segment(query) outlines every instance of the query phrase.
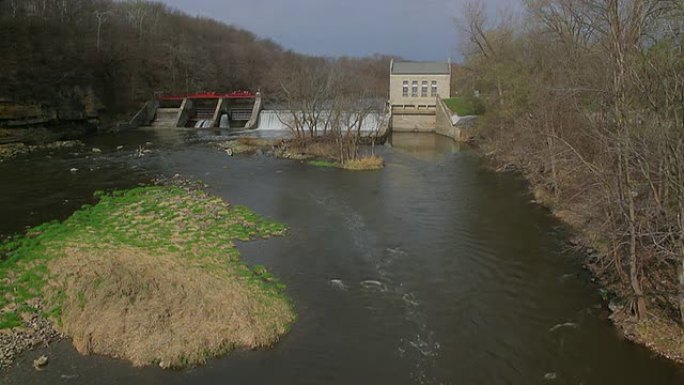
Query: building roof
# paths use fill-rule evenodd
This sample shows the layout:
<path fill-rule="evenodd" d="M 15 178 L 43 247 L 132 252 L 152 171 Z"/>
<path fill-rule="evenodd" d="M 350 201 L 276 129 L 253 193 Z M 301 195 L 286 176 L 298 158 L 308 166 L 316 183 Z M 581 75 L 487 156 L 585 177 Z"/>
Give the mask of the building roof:
<path fill-rule="evenodd" d="M 421 74 L 450 74 L 450 67 L 449 63 L 437 62 L 394 62 L 392 68 L 391 73 L 396 75 Z"/>

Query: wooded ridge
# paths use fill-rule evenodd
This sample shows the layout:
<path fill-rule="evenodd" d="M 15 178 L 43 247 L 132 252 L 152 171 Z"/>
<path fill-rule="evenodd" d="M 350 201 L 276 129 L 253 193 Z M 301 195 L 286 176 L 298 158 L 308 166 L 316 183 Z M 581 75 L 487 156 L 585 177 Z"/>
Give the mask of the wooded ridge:
<path fill-rule="evenodd" d="M 21 105 L 30 109 L 55 109 L 56 115 L 89 116 L 96 115 L 106 120 L 127 117 L 157 92 L 176 93 L 180 94 L 201 91 L 261 90 L 267 96 L 280 91 L 280 80 L 304 66 L 341 66 L 353 71 L 354 75 L 348 78 L 351 87 L 360 87 L 385 95 L 389 58 L 379 55 L 367 58 L 325 58 L 306 56 L 284 49 L 272 41 L 259 38 L 252 33 L 205 17 L 192 17 L 160 3 L 139 1 L 85 0 L 0 0 L 0 116 L 3 104 Z M 5 116 L 17 112 L 5 106 Z"/>

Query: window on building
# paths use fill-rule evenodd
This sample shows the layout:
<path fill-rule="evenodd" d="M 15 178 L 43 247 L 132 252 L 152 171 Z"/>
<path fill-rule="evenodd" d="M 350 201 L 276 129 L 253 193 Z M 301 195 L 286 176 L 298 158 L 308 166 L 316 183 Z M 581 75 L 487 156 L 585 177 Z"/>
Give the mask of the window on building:
<path fill-rule="evenodd" d="M 435 81 L 433 80 L 431 84 L 431 96 L 436 97 L 437 95 L 437 81 Z"/>
<path fill-rule="evenodd" d="M 417 97 L 418 95 L 418 81 L 412 81 L 412 97 Z"/>
<path fill-rule="evenodd" d="M 421 94 L 422 97 L 427 97 L 428 95 L 428 81 L 422 81 Z"/>
<path fill-rule="evenodd" d="M 402 93 L 403 97 L 408 97 L 409 87 L 409 83 L 406 79 L 405 81 L 403 81 L 402 89 Z"/>

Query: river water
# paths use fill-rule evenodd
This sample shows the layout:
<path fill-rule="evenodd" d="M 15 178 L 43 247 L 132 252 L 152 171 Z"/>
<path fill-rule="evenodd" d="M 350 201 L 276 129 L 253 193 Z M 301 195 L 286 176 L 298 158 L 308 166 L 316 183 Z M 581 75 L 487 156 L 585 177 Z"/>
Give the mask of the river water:
<path fill-rule="evenodd" d="M 265 265 L 286 284 L 300 316 L 291 333 L 270 351 L 238 352 L 186 371 L 166 371 L 156 368 L 135 369 L 125 362 L 101 357 L 81 357 L 65 342 L 27 354 L 8 372 L 0 373 L 0 384 L 39 384 L 345 384 L 575 384 L 684 384 L 683 369 L 620 338 L 606 319 L 597 290 L 581 267 L 581 256 L 566 249 L 562 227 L 543 208 L 531 203 L 524 182 L 516 176 L 491 172 L 482 167 L 476 155 L 445 138 L 431 135 L 395 134 L 391 146 L 378 148 L 388 166 L 380 172 L 355 172 L 318 168 L 298 162 L 260 156 L 228 157 L 187 131 L 147 131 L 90 139 L 82 154 L 73 150 L 37 153 L 0 163 L 0 234 L 14 233 L 47 220 L 64 218 L 85 202 L 91 203 L 93 191 L 138 185 L 157 175 L 180 175 L 205 181 L 212 193 L 289 225 L 286 237 L 239 245 L 246 262 Z M 51 362 L 45 371 L 35 372 L 30 363 L 40 354 L 48 354 Z M 152 151 L 136 156 L 142 148 Z M 92 146 L 103 152 L 91 153 Z"/>

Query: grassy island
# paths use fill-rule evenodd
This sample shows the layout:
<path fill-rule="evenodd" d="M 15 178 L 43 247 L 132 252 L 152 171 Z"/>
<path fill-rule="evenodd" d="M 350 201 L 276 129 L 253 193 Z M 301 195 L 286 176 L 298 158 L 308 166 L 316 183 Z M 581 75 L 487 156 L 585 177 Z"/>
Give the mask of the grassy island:
<path fill-rule="evenodd" d="M 279 158 L 306 161 L 310 165 L 318 167 L 335 168 L 356 171 L 381 170 L 384 166 L 384 159 L 376 154 L 352 154 L 340 161 L 339 148 L 334 141 L 324 137 L 319 138 L 293 139 L 288 140 L 255 138 L 244 137 L 219 143 L 216 146 L 231 156 L 238 154 L 252 154 L 260 152 L 264 154 L 268 154 Z"/>
<path fill-rule="evenodd" d="M 157 365 L 167 368 L 200 364 L 210 357 L 223 354 L 233 349 L 251 349 L 270 346 L 288 331 L 295 318 L 291 301 L 283 294 L 284 287 L 261 266 L 249 267 L 243 263 L 233 242 L 284 234 L 285 227 L 260 217 L 244 207 L 230 205 L 199 190 L 165 186 L 154 186 L 97 194 L 99 201 L 95 206 L 85 206 L 62 223 L 52 222 L 32 228 L 25 235 L 0 244 L 0 324 L 0 332 L 8 333 L 21 329 L 26 320 L 39 316 L 49 319 L 53 327 L 71 338 L 77 350 L 84 354 L 101 354 L 127 360 L 136 366 Z"/>

